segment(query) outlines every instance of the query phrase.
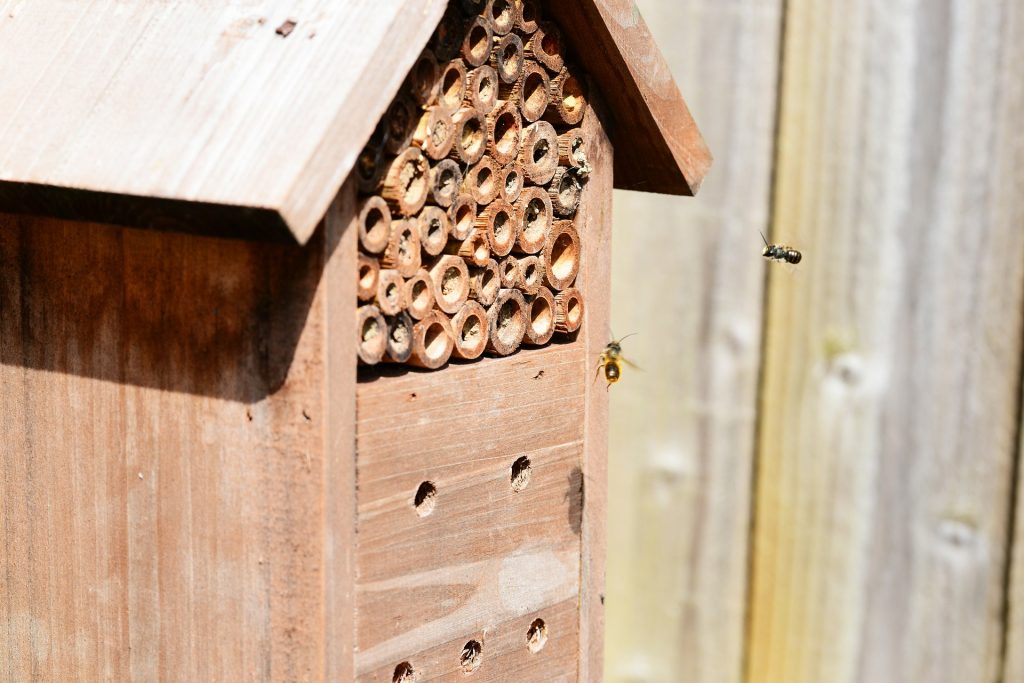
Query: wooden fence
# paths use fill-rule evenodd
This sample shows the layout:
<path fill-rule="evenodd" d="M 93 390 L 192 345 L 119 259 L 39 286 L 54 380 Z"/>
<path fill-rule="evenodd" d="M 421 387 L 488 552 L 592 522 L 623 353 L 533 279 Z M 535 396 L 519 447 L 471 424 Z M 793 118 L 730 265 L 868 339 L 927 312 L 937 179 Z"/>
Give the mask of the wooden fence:
<path fill-rule="evenodd" d="M 979 683 L 1024 681 L 1024 483 L 1020 460 L 1024 310 L 1024 4 L 1011 0 L 637 0 L 717 157 L 716 166 L 695 202 L 622 192 L 615 199 L 613 334 L 639 333 L 624 349 L 645 371 L 629 373 L 612 391 L 606 670 L 608 681 L 688 683 Z M 798 268 L 762 262 L 759 230 L 804 251 Z"/>

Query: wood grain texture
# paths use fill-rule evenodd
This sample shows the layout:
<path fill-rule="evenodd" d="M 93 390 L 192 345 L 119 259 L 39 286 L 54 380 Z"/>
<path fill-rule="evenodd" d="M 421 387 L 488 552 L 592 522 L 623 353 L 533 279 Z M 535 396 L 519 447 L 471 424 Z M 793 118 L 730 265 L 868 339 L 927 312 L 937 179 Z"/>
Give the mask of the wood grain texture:
<path fill-rule="evenodd" d="M 964 683 L 997 680 L 1000 675 L 1010 493 L 1017 434 L 1024 276 L 1024 152 L 1018 128 L 1024 112 L 1020 75 L 1024 29 L 1019 2 L 890 3 L 789 0 L 788 6 L 777 197 L 772 238 L 804 250 L 805 259 L 795 273 L 773 267 L 767 332 L 756 524 L 749 677 L 751 683 L 894 682 Z"/>
<path fill-rule="evenodd" d="M 338 319 L 340 301 L 350 314 L 354 294 L 354 231 L 337 234 L 353 210 L 351 196 L 331 210 L 332 219 L 307 248 L 243 243 L 27 217 L 0 216 L 0 411 L 2 415 L 0 568 L 0 679 L 9 680 L 324 680 L 351 669 L 351 647 L 336 637 L 351 632 L 352 513 L 330 501 L 329 495 L 354 496 L 352 431 L 354 355 L 351 315 Z M 323 283 L 342 272 L 330 293 Z M 335 250 L 337 239 L 348 242 L 348 250 Z"/>
<path fill-rule="evenodd" d="M 758 230 L 768 230 L 781 7 L 779 0 L 727 4 L 710 0 L 639 0 L 640 7 L 678 80 L 687 86 L 688 98 L 719 161 L 695 201 L 620 192 L 615 199 L 612 336 L 637 335 L 625 341 L 624 354 L 643 369 L 624 368 L 624 379 L 611 389 L 609 533 L 607 680 L 629 682 L 739 683 L 742 679 L 752 466 L 754 459 L 764 271 Z"/>

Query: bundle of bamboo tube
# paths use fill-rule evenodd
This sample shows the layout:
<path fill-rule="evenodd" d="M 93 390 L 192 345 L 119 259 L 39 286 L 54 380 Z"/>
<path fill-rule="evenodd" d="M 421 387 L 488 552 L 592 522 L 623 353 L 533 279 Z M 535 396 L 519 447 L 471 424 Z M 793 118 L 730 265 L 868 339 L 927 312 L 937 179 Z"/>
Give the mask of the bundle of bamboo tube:
<path fill-rule="evenodd" d="M 545 346 L 557 335 L 573 335 L 583 321 L 583 295 L 574 286 L 581 260 L 580 230 L 575 220 L 590 169 L 586 156 L 586 138 L 580 126 L 588 106 L 586 76 L 568 61 L 558 26 L 544 20 L 537 0 L 455 0 L 357 161 L 356 169 L 361 195 L 358 216 L 359 247 L 357 332 L 360 363 L 403 363 L 432 370 L 444 366 L 452 356 L 470 361 L 486 354 L 508 356 L 524 345 Z"/>

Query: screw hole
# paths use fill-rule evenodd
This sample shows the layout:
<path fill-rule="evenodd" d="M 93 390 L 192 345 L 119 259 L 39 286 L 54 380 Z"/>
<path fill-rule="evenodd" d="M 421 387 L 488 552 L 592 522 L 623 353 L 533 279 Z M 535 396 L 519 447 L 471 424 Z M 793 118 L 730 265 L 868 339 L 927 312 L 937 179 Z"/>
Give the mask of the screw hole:
<path fill-rule="evenodd" d="M 409 662 L 402 662 L 395 668 L 393 676 L 393 683 L 412 683 L 415 679 L 415 671 Z"/>
<path fill-rule="evenodd" d="M 546 625 L 543 619 L 538 618 L 533 621 L 527 633 L 527 645 L 530 652 L 535 654 L 541 651 L 544 647 L 548 638 Z"/>
<path fill-rule="evenodd" d="M 435 508 L 437 491 L 436 487 L 431 481 L 424 481 L 419 485 L 414 498 L 414 506 L 417 513 L 420 517 L 425 517 L 431 514 Z"/>
<path fill-rule="evenodd" d="M 512 490 L 517 493 L 525 489 L 530 484 L 531 470 L 531 462 L 529 458 L 525 456 L 521 456 L 512 464 L 510 481 Z"/>
<path fill-rule="evenodd" d="M 465 645 L 460 657 L 460 661 L 462 668 L 465 673 L 472 673 L 478 669 L 482 662 L 482 645 L 477 640 L 470 640 Z"/>

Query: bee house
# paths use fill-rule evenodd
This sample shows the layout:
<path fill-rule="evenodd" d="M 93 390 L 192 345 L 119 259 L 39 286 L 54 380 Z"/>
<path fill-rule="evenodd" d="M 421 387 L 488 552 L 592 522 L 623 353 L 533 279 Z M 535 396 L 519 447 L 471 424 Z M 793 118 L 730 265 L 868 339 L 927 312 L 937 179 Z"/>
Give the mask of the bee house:
<path fill-rule="evenodd" d="M 1 510 L 0 680 L 257 680 L 262 681 L 601 680 L 607 390 L 594 372 L 608 338 L 612 188 L 690 195 L 697 190 L 711 158 L 666 66 L 632 3 L 618 0 L 393 0 L 122 3 L 36 0 L 13 5 L 0 16 L 4 124 L 0 129 L 0 499 Z"/>

